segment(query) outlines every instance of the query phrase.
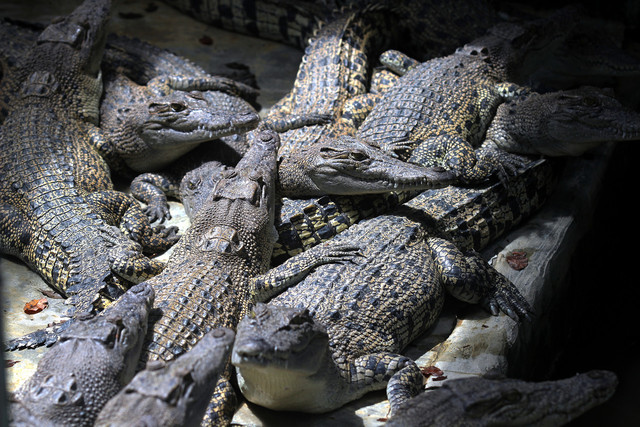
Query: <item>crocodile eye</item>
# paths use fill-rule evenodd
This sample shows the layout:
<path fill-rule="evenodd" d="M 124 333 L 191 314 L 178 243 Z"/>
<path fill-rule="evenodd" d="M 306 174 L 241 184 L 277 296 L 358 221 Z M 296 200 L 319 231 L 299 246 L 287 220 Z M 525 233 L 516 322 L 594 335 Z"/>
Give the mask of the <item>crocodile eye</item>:
<path fill-rule="evenodd" d="M 201 182 L 201 178 L 200 177 L 196 177 L 188 180 L 187 185 L 188 189 L 193 190 L 194 190 L 199 186 Z"/>
<path fill-rule="evenodd" d="M 109 348 L 114 348 L 116 342 L 118 338 L 118 328 L 114 326 L 110 329 L 109 333 L 106 337 L 105 336 L 103 341 L 105 346 Z"/>
<path fill-rule="evenodd" d="M 504 400 L 510 403 L 520 402 L 522 395 L 519 391 L 515 390 L 510 390 L 503 395 Z"/>
<path fill-rule="evenodd" d="M 200 100 L 205 100 L 204 95 L 199 91 L 192 91 L 188 93 L 187 96 L 193 99 Z"/>
<path fill-rule="evenodd" d="M 590 97 L 584 97 L 582 103 L 584 105 L 588 107 L 592 107 L 598 105 L 598 102 L 596 98 Z"/>
<path fill-rule="evenodd" d="M 361 152 L 351 152 L 349 156 L 350 158 L 351 159 L 355 161 L 363 161 L 367 159 L 368 159 L 368 157 L 365 153 Z"/>
<path fill-rule="evenodd" d="M 175 112 L 179 112 L 183 111 L 187 108 L 185 105 L 178 103 L 171 103 L 170 106 L 171 106 L 171 110 Z"/>
<path fill-rule="evenodd" d="M 340 150 L 338 150 L 331 147 L 326 146 L 320 148 L 320 152 L 323 156 L 324 157 L 338 157 L 343 152 Z"/>
<path fill-rule="evenodd" d="M 168 108 L 165 104 L 157 103 L 151 103 L 148 108 L 151 113 L 156 114 L 160 113 L 165 112 L 169 109 Z"/>

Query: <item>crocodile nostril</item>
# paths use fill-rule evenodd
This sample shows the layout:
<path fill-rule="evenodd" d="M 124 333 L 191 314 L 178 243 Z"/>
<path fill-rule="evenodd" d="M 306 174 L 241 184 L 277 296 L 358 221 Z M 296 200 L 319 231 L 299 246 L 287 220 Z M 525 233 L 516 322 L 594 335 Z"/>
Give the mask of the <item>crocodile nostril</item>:
<path fill-rule="evenodd" d="M 254 340 L 243 343 L 239 346 L 236 349 L 237 354 L 242 357 L 253 357 L 261 355 L 264 351 L 266 346 L 260 341 Z"/>

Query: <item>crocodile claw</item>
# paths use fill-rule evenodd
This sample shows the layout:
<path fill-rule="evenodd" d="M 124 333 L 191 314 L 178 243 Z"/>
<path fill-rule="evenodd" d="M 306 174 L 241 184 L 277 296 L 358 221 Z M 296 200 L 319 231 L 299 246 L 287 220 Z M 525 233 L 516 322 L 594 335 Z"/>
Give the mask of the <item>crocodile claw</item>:
<path fill-rule="evenodd" d="M 150 204 L 146 208 L 142 209 L 149 219 L 150 224 L 156 221 L 163 224 L 166 220 L 170 220 L 172 217 L 170 213 L 169 205 L 162 205 Z"/>
<path fill-rule="evenodd" d="M 533 312 L 528 302 L 515 286 L 507 278 L 496 271 L 493 278 L 496 284 L 495 291 L 492 295 L 487 296 L 481 301 L 482 306 L 495 316 L 502 312 L 517 322 L 524 320 L 531 321 Z"/>

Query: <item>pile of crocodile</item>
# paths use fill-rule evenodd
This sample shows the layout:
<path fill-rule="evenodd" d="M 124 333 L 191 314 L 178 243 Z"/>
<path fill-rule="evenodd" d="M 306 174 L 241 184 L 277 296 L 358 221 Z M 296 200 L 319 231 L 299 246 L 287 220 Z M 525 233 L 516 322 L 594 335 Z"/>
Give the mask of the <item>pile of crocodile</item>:
<path fill-rule="evenodd" d="M 596 41 L 573 6 L 536 18 L 503 18 L 487 3 L 469 0 L 467 9 L 447 2 L 400 1 L 265 2 L 167 1 L 203 21 L 304 47 L 305 51 L 292 90 L 260 118 L 255 83 L 242 70 L 216 76 L 182 57 L 139 40 L 108 34 L 110 0 L 86 0 L 71 13 L 46 25 L 2 21 L 0 163 L 0 250 L 23 260 L 73 306 L 66 321 L 4 343 L 8 351 L 50 345 L 35 374 L 11 397 L 10 408 L 14 425 L 229 425 L 240 393 L 249 401 L 271 409 L 314 413 L 331 411 L 374 390 L 386 389 L 391 425 L 490 424 L 563 424 L 611 397 L 618 381 L 613 373 L 596 370 L 564 380 L 536 383 L 492 377 L 448 381 L 437 390 L 424 390 L 425 374 L 402 350 L 435 324 L 448 297 L 526 322 L 534 314 L 516 286 L 485 261 L 478 252 L 536 212 L 554 190 L 561 156 L 577 156 L 604 142 L 640 139 L 640 114 L 620 103 L 612 90 L 595 86 L 604 79 L 640 75 L 640 64 L 612 45 L 603 58 L 602 39 Z M 183 235 L 161 223 L 171 217 L 166 198 L 179 198 L 191 220 Z M 111 174 L 131 180 L 131 194 L 115 190 Z M 172 252 L 165 264 L 153 257 L 171 247 Z"/>

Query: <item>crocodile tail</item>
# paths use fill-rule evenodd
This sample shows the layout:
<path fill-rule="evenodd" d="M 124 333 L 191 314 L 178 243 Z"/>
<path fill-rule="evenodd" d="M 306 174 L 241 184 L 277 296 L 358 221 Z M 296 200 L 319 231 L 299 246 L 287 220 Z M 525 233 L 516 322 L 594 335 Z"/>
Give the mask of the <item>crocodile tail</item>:
<path fill-rule="evenodd" d="M 74 319 L 72 318 L 61 323 L 37 330 L 20 337 L 5 341 L 4 346 L 4 351 L 12 351 L 36 348 L 38 347 L 45 346 L 49 347 L 58 341 L 59 336 L 73 323 Z"/>

